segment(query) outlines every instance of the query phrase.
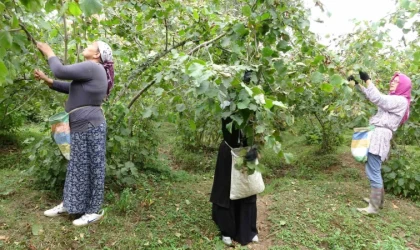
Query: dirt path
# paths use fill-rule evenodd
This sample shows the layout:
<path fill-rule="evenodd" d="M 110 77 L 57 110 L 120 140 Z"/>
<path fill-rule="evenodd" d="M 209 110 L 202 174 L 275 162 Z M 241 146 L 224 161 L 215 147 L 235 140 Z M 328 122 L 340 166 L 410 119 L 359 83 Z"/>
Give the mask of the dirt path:
<path fill-rule="evenodd" d="M 257 226 L 259 233 L 259 242 L 257 243 L 249 244 L 248 247 L 249 249 L 258 250 L 265 250 L 269 248 L 273 244 L 273 240 L 270 238 L 273 236 L 269 236 L 270 232 L 270 222 L 268 219 L 269 212 L 269 208 L 272 203 L 271 199 L 271 195 L 267 195 L 258 197 L 257 204 L 258 213 L 257 218 Z"/>

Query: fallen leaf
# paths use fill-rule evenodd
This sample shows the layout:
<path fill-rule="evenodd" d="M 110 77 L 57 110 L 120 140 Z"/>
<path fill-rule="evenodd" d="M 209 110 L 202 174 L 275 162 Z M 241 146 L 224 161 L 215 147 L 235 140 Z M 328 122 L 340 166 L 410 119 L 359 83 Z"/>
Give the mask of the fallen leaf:
<path fill-rule="evenodd" d="M 162 241 L 160 240 L 158 240 L 158 244 L 162 244 Z"/>
<path fill-rule="evenodd" d="M 6 240 L 9 238 L 5 236 L 3 236 L 5 235 L 0 235 L 0 240 Z"/>
<path fill-rule="evenodd" d="M 287 225 L 286 224 L 286 221 L 282 221 L 284 220 L 280 221 L 280 225 L 283 226 Z"/>
<path fill-rule="evenodd" d="M 175 236 L 179 238 L 180 236 L 181 238 L 181 234 L 179 233 L 175 233 Z"/>
<path fill-rule="evenodd" d="M 393 203 L 392 204 L 394 209 L 398 209 L 399 207 Z"/>
<path fill-rule="evenodd" d="M 40 235 L 44 232 L 43 229 L 42 225 L 37 224 L 33 224 L 32 227 L 32 234 L 36 236 Z"/>
<path fill-rule="evenodd" d="M 189 205 L 192 203 L 188 200 L 185 200 L 186 204 Z"/>

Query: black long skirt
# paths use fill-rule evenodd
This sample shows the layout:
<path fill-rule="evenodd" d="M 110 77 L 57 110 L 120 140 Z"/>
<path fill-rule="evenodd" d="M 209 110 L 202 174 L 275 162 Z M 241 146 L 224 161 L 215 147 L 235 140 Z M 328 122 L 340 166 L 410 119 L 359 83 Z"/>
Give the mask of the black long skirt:
<path fill-rule="evenodd" d="M 231 168 L 232 157 L 230 148 L 223 141 L 220 146 L 217 160 L 213 186 L 210 201 L 213 203 L 212 208 L 212 218 L 218 227 L 222 235 L 231 237 L 235 241 L 239 242 L 240 244 L 245 245 L 251 242 L 254 236 L 258 234 L 257 225 L 256 227 L 257 214 L 256 195 L 237 200 L 230 200 Z"/>

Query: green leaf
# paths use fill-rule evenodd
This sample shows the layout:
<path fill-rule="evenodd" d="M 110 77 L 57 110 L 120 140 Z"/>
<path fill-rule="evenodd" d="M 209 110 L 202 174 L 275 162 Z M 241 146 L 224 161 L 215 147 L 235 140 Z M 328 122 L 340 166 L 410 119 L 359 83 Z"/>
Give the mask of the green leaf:
<path fill-rule="evenodd" d="M 282 40 L 278 42 L 276 47 L 277 47 L 278 50 L 285 52 L 289 51 L 292 47 L 288 45 L 290 44 L 286 41 Z"/>
<path fill-rule="evenodd" d="M 234 32 L 241 36 L 245 35 L 249 32 L 248 31 L 245 27 L 244 24 L 240 23 L 238 23 L 234 25 L 233 28 Z"/>
<path fill-rule="evenodd" d="M 183 112 L 186 108 L 185 104 L 177 104 L 176 106 L 176 110 L 179 112 Z"/>
<path fill-rule="evenodd" d="M 410 5 L 410 1 L 408 0 L 400 0 L 400 6 L 403 8 L 408 10 Z"/>
<path fill-rule="evenodd" d="M 193 120 L 189 120 L 189 125 L 192 131 L 195 131 L 196 129 L 196 124 Z"/>
<path fill-rule="evenodd" d="M 193 17 L 196 22 L 198 22 L 200 17 L 199 16 L 199 12 L 198 14 L 197 10 L 194 9 L 193 13 Z"/>
<path fill-rule="evenodd" d="M 414 60 L 417 62 L 419 62 L 420 60 L 420 51 L 416 51 L 413 56 L 414 56 Z"/>
<path fill-rule="evenodd" d="M 48 12 L 50 12 L 56 9 L 57 1 L 55 0 L 47 0 L 47 1 L 45 5 L 45 10 Z"/>
<path fill-rule="evenodd" d="M 248 108 L 248 106 L 250 102 L 250 100 L 248 99 L 246 99 L 238 103 L 237 104 L 237 108 L 240 109 L 244 109 Z"/>
<path fill-rule="evenodd" d="M 391 171 L 391 167 L 390 169 L 389 167 L 384 165 L 382 168 L 382 170 L 386 173 Z"/>
<path fill-rule="evenodd" d="M 13 40 L 11 35 L 8 31 L 2 30 L 4 31 L 0 31 L 0 47 L 4 47 L 2 48 L 7 49 L 11 47 Z"/>
<path fill-rule="evenodd" d="M 334 88 L 333 85 L 326 83 L 322 83 L 321 86 L 320 85 L 322 91 L 330 93 L 332 92 Z"/>
<path fill-rule="evenodd" d="M 98 0 L 80 0 L 79 4 L 81 9 L 86 16 L 90 16 L 94 14 L 100 13 L 102 9 L 102 3 Z"/>
<path fill-rule="evenodd" d="M 247 6 L 243 6 L 242 9 L 242 14 L 247 17 L 250 17 L 252 13 L 251 8 L 250 6 L 246 5 Z"/>
<path fill-rule="evenodd" d="M 202 81 L 204 82 L 201 82 L 199 87 L 197 88 L 196 89 L 198 95 L 203 94 L 207 92 L 209 88 L 209 84 L 211 84 L 207 81 Z"/>
<path fill-rule="evenodd" d="M 236 121 L 236 122 L 239 126 L 243 123 L 243 119 L 242 116 L 238 115 L 233 115 L 231 116 L 232 120 Z"/>
<path fill-rule="evenodd" d="M 154 91 L 157 96 L 161 96 L 163 94 L 164 90 L 165 89 L 160 88 L 156 88 L 155 91 Z"/>
<path fill-rule="evenodd" d="M 396 173 L 394 172 L 391 173 L 387 176 L 391 179 L 395 179 L 396 177 Z"/>
<path fill-rule="evenodd" d="M 7 75 L 8 75 L 8 70 L 5 65 L 3 61 L 0 59 L 0 85 L 1 87 L 1 82 L 5 80 Z"/>
<path fill-rule="evenodd" d="M 277 71 L 279 74 L 283 74 L 287 72 L 287 67 L 285 66 L 283 61 L 282 60 L 274 62 L 273 67 L 274 65 L 274 67 Z"/>
<path fill-rule="evenodd" d="M 39 10 L 41 7 L 40 0 L 21 0 L 21 3 L 28 9 L 34 12 Z"/>
<path fill-rule="evenodd" d="M 198 78 L 203 75 L 203 71 L 205 67 L 203 64 L 197 62 L 193 62 L 188 68 L 189 75 L 192 77 L 197 78 Z"/>
<path fill-rule="evenodd" d="M 260 94 L 264 94 L 264 92 L 261 88 L 256 86 L 257 87 L 254 87 L 252 88 L 253 96 Z"/>
<path fill-rule="evenodd" d="M 273 100 L 267 98 L 265 99 L 266 103 L 264 106 L 265 108 L 270 109 L 272 108 L 274 104 L 273 105 Z"/>
<path fill-rule="evenodd" d="M 273 101 L 272 104 L 278 107 L 285 109 L 287 109 L 287 106 L 283 103 L 279 101 Z"/>
<path fill-rule="evenodd" d="M 273 54 L 273 50 L 272 49 L 268 47 L 264 47 L 262 50 L 262 55 L 265 57 L 269 57 Z"/>
<path fill-rule="evenodd" d="M 284 153 L 283 156 L 285 160 L 285 161 L 287 164 L 291 164 L 293 162 L 294 158 L 293 154 L 291 153 Z"/>
<path fill-rule="evenodd" d="M 383 44 L 379 42 L 375 41 L 373 44 L 374 47 L 379 48 L 383 48 Z"/>
<path fill-rule="evenodd" d="M 405 23 L 405 20 L 401 19 L 398 19 L 396 20 L 396 24 L 399 28 L 403 28 Z"/>
<path fill-rule="evenodd" d="M 405 180 L 401 178 L 398 180 L 398 185 L 402 187 L 404 186 L 405 182 Z"/>
<path fill-rule="evenodd" d="M 17 17 L 18 16 L 13 16 L 12 22 L 11 26 L 12 24 L 12 28 L 18 28 L 19 26 L 19 21 Z"/>
<path fill-rule="evenodd" d="M 256 126 L 256 131 L 255 131 L 257 134 L 262 133 L 265 131 L 265 126 L 261 125 L 257 125 L 259 126 Z"/>
<path fill-rule="evenodd" d="M 260 17 L 260 21 L 263 21 L 269 19 L 271 17 L 270 13 L 267 12 L 265 13 Z"/>
<path fill-rule="evenodd" d="M 152 113 L 152 109 L 149 107 L 150 108 L 146 108 L 144 111 L 142 116 L 143 118 L 147 118 L 151 117 Z"/>
<path fill-rule="evenodd" d="M 241 81 L 241 85 L 246 91 L 250 96 L 253 96 L 253 91 L 247 86 L 242 82 Z"/>
<path fill-rule="evenodd" d="M 43 233 L 43 229 L 42 225 L 38 224 L 33 224 L 32 227 L 32 234 L 35 236 L 41 235 Z"/>
<path fill-rule="evenodd" d="M 416 186 L 415 183 L 410 183 L 409 187 L 410 187 L 411 190 L 415 190 Z"/>
<path fill-rule="evenodd" d="M 338 75 L 337 74 L 333 75 L 330 79 L 330 83 L 333 85 L 340 85 L 343 81 L 343 79 Z"/>
<path fill-rule="evenodd" d="M 70 2 L 69 5 L 69 11 L 71 15 L 75 16 L 79 16 L 83 13 L 82 12 L 78 4 L 79 3 L 74 2 Z"/>
<path fill-rule="evenodd" d="M 315 72 L 311 75 L 311 82 L 314 83 L 321 83 L 323 80 L 323 74 L 317 71 Z"/>
<path fill-rule="evenodd" d="M 130 168 L 134 167 L 135 166 L 133 162 L 129 161 L 125 162 L 124 166 L 125 164 L 125 168 L 129 169 Z"/>
<path fill-rule="evenodd" d="M 6 7 L 5 6 L 1 1 L 0 3 L 0 14 L 4 11 Z"/>

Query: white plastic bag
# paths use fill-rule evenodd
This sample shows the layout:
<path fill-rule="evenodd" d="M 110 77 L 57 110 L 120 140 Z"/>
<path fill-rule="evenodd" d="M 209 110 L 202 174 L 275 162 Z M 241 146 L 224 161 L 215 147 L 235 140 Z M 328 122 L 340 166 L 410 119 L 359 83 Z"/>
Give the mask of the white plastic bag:
<path fill-rule="evenodd" d="M 249 175 L 238 170 L 235 167 L 236 160 L 239 156 L 239 152 L 243 148 L 235 148 L 231 150 L 232 158 L 232 166 L 231 164 L 232 171 L 231 176 L 230 199 L 235 200 L 244 198 L 263 192 L 265 188 L 264 182 L 262 176 L 263 175 L 259 172 L 255 170 L 253 174 Z M 258 165 L 258 159 L 256 159 L 254 164 Z"/>

